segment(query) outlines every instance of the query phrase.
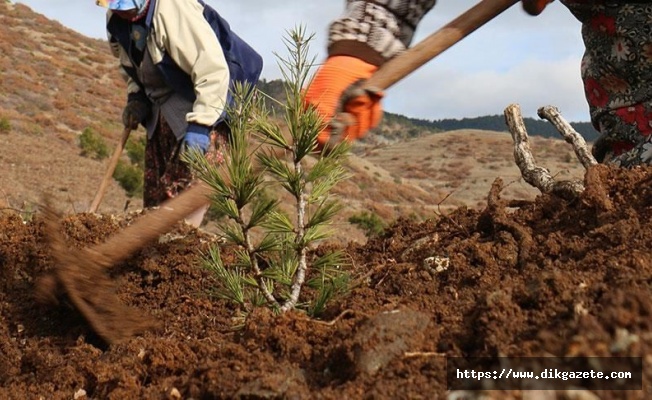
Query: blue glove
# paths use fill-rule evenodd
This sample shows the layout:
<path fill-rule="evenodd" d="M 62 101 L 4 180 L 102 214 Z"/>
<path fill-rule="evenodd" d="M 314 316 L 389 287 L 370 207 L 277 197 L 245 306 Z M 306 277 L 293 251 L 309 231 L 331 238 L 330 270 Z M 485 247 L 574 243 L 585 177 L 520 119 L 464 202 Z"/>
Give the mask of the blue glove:
<path fill-rule="evenodd" d="M 206 154 L 210 145 L 210 129 L 207 127 L 194 124 L 189 124 L 184 138 L 183 145 L 183 149 L 187 150 L 192 148 L 200 150 L 202 154 Z"/>

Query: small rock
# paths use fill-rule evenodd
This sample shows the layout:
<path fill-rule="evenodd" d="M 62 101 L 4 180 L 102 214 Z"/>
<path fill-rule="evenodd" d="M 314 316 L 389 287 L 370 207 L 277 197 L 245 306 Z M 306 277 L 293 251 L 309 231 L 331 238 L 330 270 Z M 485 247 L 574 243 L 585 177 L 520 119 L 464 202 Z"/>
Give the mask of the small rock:
<path fill-rule="evenodd" d="M 424 268 L 432 274 L 438 274 L 448 269 L 450 265 L 450 259 L 447 257 L 435 256 L 424 259 Z"/>
<path fill-rule="evenodd" d="M 172 388 L 169 393 L 168 397 L 171 399 L 180 399 L 182 398 L 181 394 L 177 388 Z"/>
<path fill-rule="evenodd" d="M 305 398 L 308 393 L 305 374 L 303 370 L 292 367 L 283 366 L 279 366 L 279 371 L 276 373 L 269 373 L 264 376 L 246 383 L 235 394 L 234 399 L 277 399 L 281 398 L 286 399 L 298 399 Z"/>
<path fill-rule="evenodd" d="M 630 333 L 627 329 L 621 328 L 617 328 L 615 332 L 615 337 L 613 342 L 610 347 L 610 351 L 613 353 L 619 353 L 624 351 L 628 349 L 632 344 L 637 343 L 639 339 L 638 335 Z"/>
<path fill-rule="evenodd" d="M 394 359 L 409 350 L 412 344 L 427 328 L 431 321 L 431 317 L 423 313 L 407 309 L 379 313 L 367 321 L 356 334 L 354 338 L 355 368 L 358 373 L 373 375 Z"/>
<path fill-rule="evenodd" d="M 584 316 L 588 314 L 589 313 L 588 309 L 585 308 L 583 302 L 578 302 L 580 303 L 576 303 L 574 307 L 574 312 L 576 316 Z"/>

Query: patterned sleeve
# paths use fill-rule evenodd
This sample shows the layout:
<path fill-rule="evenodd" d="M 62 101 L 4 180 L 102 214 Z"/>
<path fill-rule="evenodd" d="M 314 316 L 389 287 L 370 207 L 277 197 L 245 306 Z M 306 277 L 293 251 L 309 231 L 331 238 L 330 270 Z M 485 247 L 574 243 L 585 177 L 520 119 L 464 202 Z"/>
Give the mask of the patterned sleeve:
<path fill-rule="evenodd" d="M 329 55 L 345 55 L 354 56 L 375 65 L 380 65 L 408 47 L 412 41 L 416 27 L 425 14 L 434 7 L 436 0 L 377 0 L 371 1 L 347 0 L 344 15 L 332 22 L 329 28 L 329 36 L 328 51 Z"/>

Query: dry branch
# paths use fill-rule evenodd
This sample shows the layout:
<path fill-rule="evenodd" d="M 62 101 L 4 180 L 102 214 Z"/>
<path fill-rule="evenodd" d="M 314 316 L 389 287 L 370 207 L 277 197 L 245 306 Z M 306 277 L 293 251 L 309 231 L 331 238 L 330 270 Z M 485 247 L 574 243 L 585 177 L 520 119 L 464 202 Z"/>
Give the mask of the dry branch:
<path fill-rule="evenodd" d="M 517 164 L 525 181 L 538 189 L 543 193 L 551 193 L 566 199 L 572 199 L 577 198 L 579 194 L 583 192 L 585 186 L 579 181 L 555 181 L 547 168 L 537 166 L 530 145 L 529 139 L 521 113 L 520 108 L 517 104 L 510 104 L 504 111 L 505 119 L 514 142 L 514 157 Z"/>
<path fill-rule="evenodd" d="M 566 142 L 571 144 L 577 157 L 584 167 L 586 169 L 598 163 L 591 153 L 583 137 L 576 131 L 572 127 L 561 115 L 559 109 L 553 106 L 545 106 L 538 109 L 538 116 L 551 122 L 560 133 Z"/>

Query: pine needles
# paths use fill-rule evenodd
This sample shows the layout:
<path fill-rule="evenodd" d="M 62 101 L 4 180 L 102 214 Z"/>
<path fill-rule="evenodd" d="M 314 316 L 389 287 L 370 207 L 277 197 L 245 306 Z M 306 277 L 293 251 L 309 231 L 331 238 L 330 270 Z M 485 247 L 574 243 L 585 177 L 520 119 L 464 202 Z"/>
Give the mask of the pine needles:
<path fill-rule="evenodd" d="M 282 115 L 271 117 L 262 100 L 264 94 L 250 87 L 238 86 L 234 91 L 235 106 L 229 110 L 231 134 L 227 160 L 223 165 L 213 164 L 195 152 L 184 156 L 201 178 L 213 189 L 212 207 L 227 218 L 219 226 L 229 243 L 235 246 L 235 261 L 226 266 L 217 246 L 203 256 L 202 264 L 218 277 L 217 295 L 234 302 L 245 312 L 256 306 L 264 304 L 280 312 L 303 307 L 313 316 L 322 312 L 330 299 L 347 290 L 349 276 L 344 270 L 345 260 L 342 252 L 330 252 L 320 256 L 309 254 L 314 245 L 330 236 L 330 223 L 342 206 L 328 194 L 335 185 L 348 177 L 344 165 L 350 146 L 347 141 L 338 144 L 323 153 L 316 152 L 318 135 L 325 124 L 314 108 L 306 106 L 303 95 L 314 60 L 308 57 L 310 37 L 306 38 L 305 30 L 299 27 L 289 32 L 285 41 L 289 56 L 279 62 L 284 77 L 287 101 L 281 105 Z M 279 187 L 293 198 L 292 212 L 280 206 L 280 200 L 267 195 L 272 184 Z M 302 287 L 311 287 L 312 299 L 302 298 Z M 260 144 L 253 147 L 253 137 Z"/>

